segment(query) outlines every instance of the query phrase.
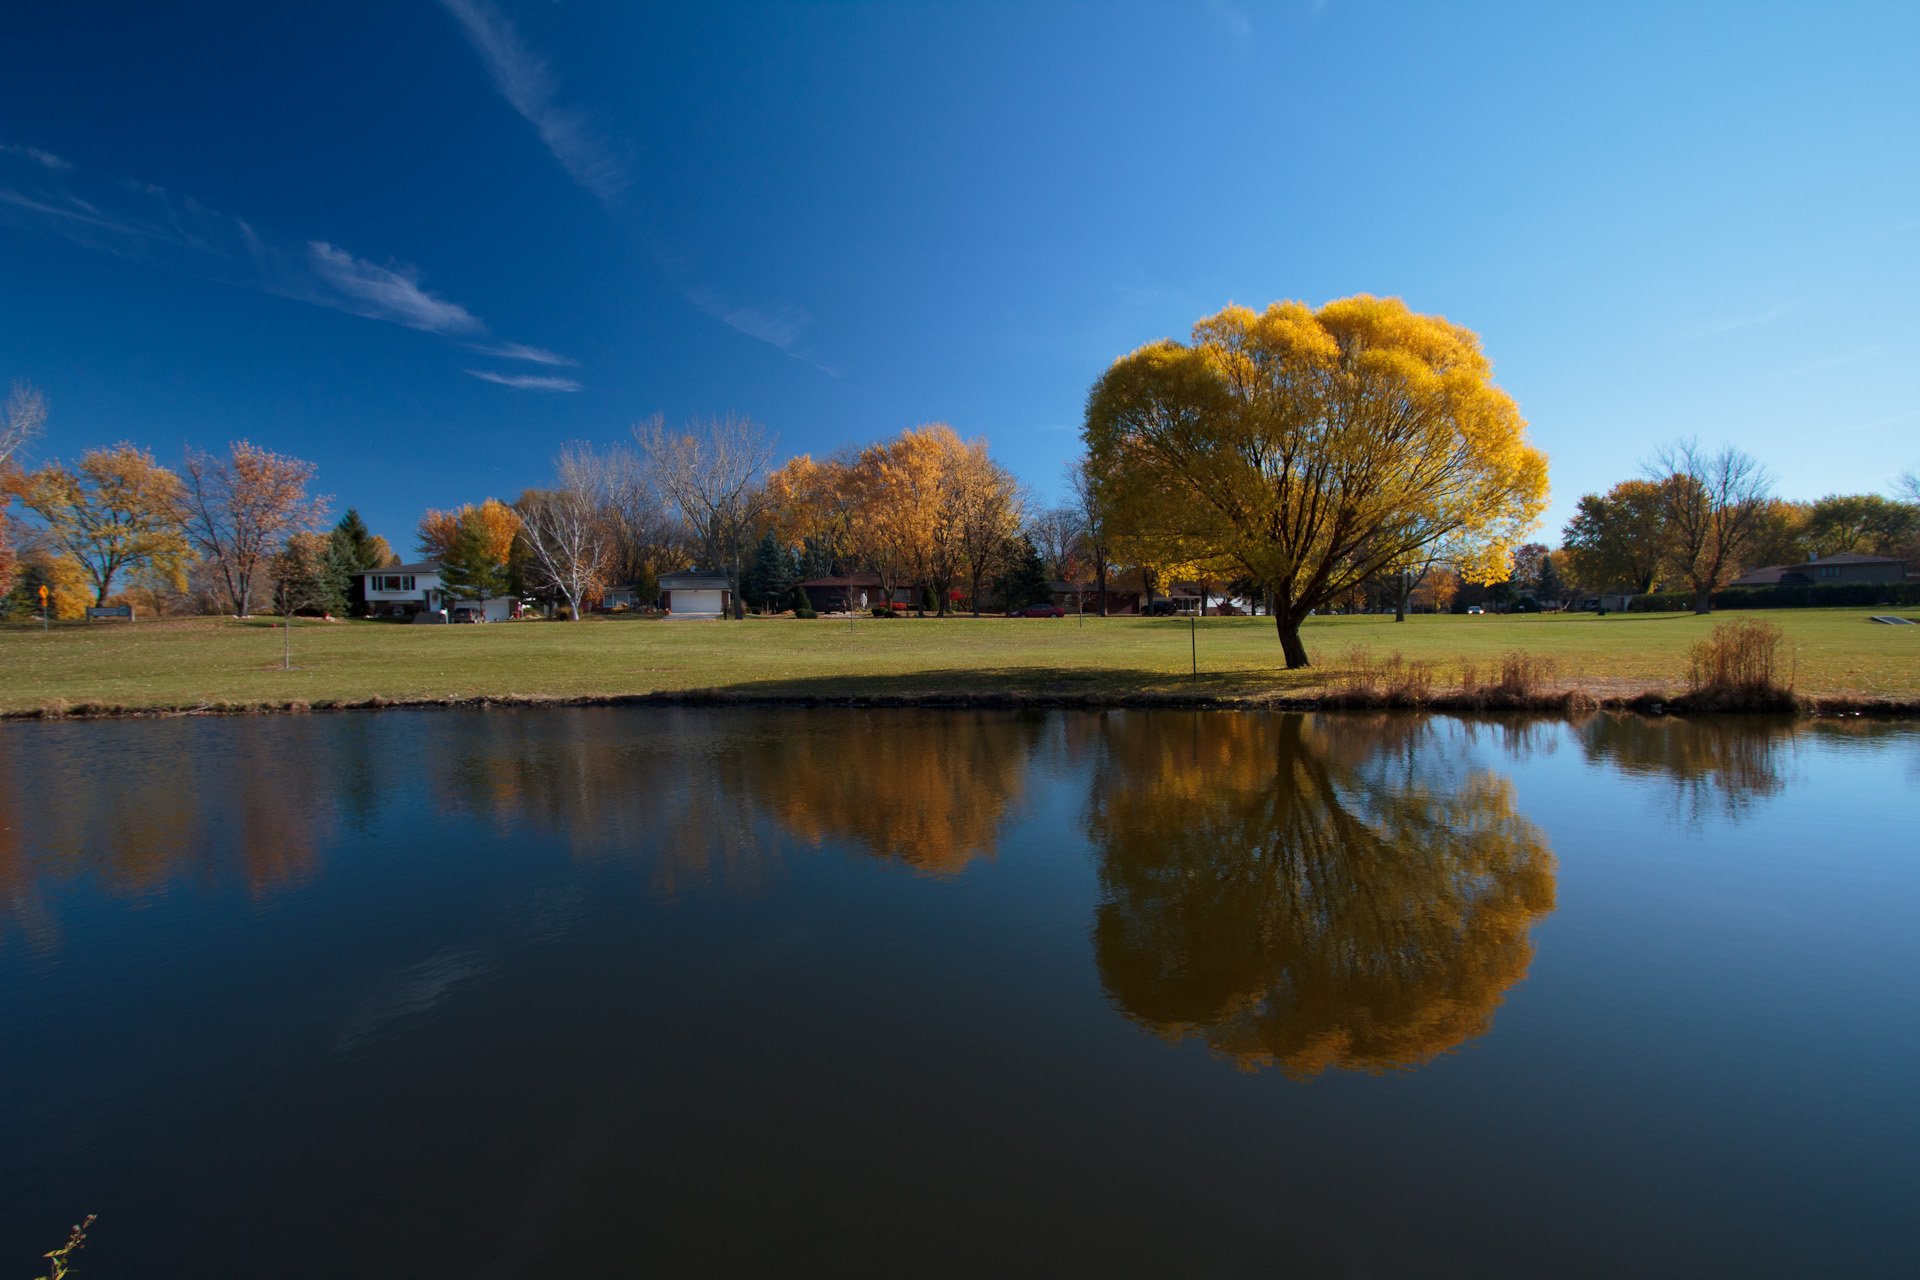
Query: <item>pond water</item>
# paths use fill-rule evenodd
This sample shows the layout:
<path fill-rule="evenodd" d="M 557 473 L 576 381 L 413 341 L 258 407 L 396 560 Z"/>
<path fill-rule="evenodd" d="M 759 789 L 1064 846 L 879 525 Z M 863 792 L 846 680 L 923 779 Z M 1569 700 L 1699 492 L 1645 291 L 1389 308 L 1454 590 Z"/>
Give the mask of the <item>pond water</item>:
<path fill-rule="evenodd" d="M 7 725 L 0 744 L 0 1277 L 27 1277 L 82 1213 L 99 1214 L 80 1277 L 593 1276 L 647 1274 L 1909 1275 L 1920 1236 L 1920 852 L 1914 839 L 1920 731 L 1865 723 L 1467 721 L 1366 715 L 577 709 Z"/>

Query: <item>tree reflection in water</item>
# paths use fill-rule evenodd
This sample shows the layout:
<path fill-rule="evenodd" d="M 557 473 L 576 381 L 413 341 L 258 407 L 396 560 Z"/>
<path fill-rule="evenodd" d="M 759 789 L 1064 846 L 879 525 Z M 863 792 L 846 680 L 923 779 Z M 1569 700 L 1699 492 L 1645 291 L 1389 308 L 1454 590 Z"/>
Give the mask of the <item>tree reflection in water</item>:
<path fill-rule="evenodd" d="M 1717 811 L 1733 819 L 1748 813 L 1758 802 L 1781 793 L 1788 783 L 1800 729 L 1792 720 L 1757 717 L 1655 720 L 1635 715 L 1599 715 L 1582 726 L 1578 737 L 1589 761 L 1610 763 L 1627 775 L 1665 781 L 1678 818 L 1696 826 Z"/>
<path fill-rule="evenodd" d="M 762 737 L 754 745 L 749 777 L 757 803 L 794 837 L 816 847 L 829 840 L 848 843 L 863 852 L 935 876 L 957 875 L 975 859 L 994 855 L 1002 827 L 1021 798 L 1043 721 L 1036 717 L 994 713 L 884 713 L 830 723 L 830 732 L 799 732 Z"/>
<path fill-rule="evenodd" d="M 1511 782 L 1436 750 L 1429 722 L 1406 718 L 1224 714 L 1111 716 L 1095 777 L 1089 818 L 1103 894 L 1092 931 L 1098 966 L 1108 993 L 1128 1016 L 1170 1041 L 1196 1036 L 1246 1070 L 1272 1066 L 1303 1080 L 1333 1067 L 1373 1072 L 1416 1066 L 1485 1032 L 1504 993 L 1526 974 L 1533 952 L 1529 929 L 1554 906 L 1555 867 L 1543 834 L 1517 812 Z"/>
<path fill-rule="evenodd" d="M 113 895 L 135 897 L 159 893 L 178 880 L 206 883 L 237 877 L 255 897 L 301 881 L 315 870 L 319 849 L 331 838 L 336 817 L 334 785 L 338 771 L 328 759 L 341 737 L 313 719 L 254 718 L 225 722 L 175 720 L 113 727 L 63 725 L 26 735 L 0 735 L 0 889 L 23 920 L 32 915 L 36 883 L 87 877 Z"/>

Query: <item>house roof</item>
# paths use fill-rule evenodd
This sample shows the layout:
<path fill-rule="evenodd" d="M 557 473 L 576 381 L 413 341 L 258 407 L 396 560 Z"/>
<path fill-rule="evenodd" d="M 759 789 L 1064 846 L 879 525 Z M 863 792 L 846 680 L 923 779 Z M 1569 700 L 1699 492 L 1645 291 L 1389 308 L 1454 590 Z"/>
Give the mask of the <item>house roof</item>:
<path fill-rule="evenodd" d="M 382 567 L 357 571 L 354 576 L 365 576 L 373 574 L 410 574 L 437 573 L 441 568 L 441 562 L 431 561 Z"/>
<path fill-rule="evenodd" d="M 819 577 L 803 581 L 798 584 L 801 588 L 871 587 L 876 588 L 880 585 L 879 574 L 870 572 L 856 572 L 848 575 Z"/>
<path fill-rule="evenodd" d="M 722 574 L 704 571 L 687 571 L 678 573 L 663 575 L 658 579 L 661 590 L 731 590 L 731 582 Z"/>
<path fill-rule="evenodd" d="M 1868 564 L 1905 563 L 1900 557 L 1853 553 L 1837 553 L 1829 555 L 1822 556 L 1801 565 L 1792 566 L 1796 568 L 1804 568 L 1816 565 L 1845 564 Z"/>
<path fill-rule="evenodd" d="M 1752 586 L 1775 585 L 1788 578 L 1808 578 L 1807 570 L 1838 565 L 1859 565 L 1904 564 L 1903 558 L 1848 552 L 1818 557 L 1800 564 L 1767 566 L 1749 570 L 1729 584 L 1735 586 Z"/>

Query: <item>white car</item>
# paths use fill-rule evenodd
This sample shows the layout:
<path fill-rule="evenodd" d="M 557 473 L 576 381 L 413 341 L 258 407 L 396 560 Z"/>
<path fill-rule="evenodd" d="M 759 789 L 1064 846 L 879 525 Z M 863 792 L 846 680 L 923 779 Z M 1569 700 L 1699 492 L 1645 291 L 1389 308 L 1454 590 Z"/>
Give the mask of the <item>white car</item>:
<path fill-rule="evenodd" d="M 1471 605 L 1466 610 L 1467 615 L 1482 615 L 1486 612 L 1483 607 L 1479 605 Z"/>

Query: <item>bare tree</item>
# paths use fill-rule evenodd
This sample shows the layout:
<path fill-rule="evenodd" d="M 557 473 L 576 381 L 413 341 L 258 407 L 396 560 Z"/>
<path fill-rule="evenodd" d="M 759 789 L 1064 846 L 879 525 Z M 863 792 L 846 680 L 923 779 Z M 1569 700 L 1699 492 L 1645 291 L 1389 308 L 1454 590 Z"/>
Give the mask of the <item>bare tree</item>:
<path fill-rule="evenodd" d="M 766 483 L 773 452 L 773 440 L 760 426 L 744 416 L 731 414 L 696 423 L 682 433 L 668 433 L 658 419 L 634 427 L 634 436 L 650 472 L 711 568 L 726 572 L 732 589 L 734 618 L 743 619 L 746 613 L 739 589 L 746 556 L 773 510 L 773 497 Z"/>
<path fill-rule="evenodd" d="M 186 532 L 205 558 L 215 566 L 235 616 L 250 616 L 258 573 L 293 534 L 312 531 L 324 520 L 331 498 L 306 493 L 316 468 L 313 463 L 265 450 L 243 440 L 232 444 L 227 458 L 189 449 L 186 456 L 183 501 Z"/>
<path fill-rule="evenodd" d="M 1082 523 L 1077 506 L 1063 505 L 1039 511 L 1028 521 L 1027 532 L 1039 551 L 1050 578 L 1071 581 L 1077 580 L 1083 553 Z"/>
<path fill-rule="evenodd" d="M 1756 532 L 1771 488 L 1771 476 L 1756 460 L 1731 445 L 1709 455 L 1696 439 L 1688 438 L 1662 448 L 1648 468 L 1649 477 L 1661 485 L 1665 534 L 1671 561 L 1693 589 L 1695 614 L 1710 613 L 1712 593 L 1738 573 L 1741 552 Z"/>
<path fill-rule="evenodd" d="M 602 476 L 599 461 L 589 445 L 575 443 L 564 446 L 554 460 L 557 485 L 549 490 L 528 491 L 516 505 L 523 520 L 521 535 L 530 555 L 530 568 L 536 586 L 558 593 L 567 603 L 572 620 L 579 621 L 584 600 L 604 586 L 615 548 L 609 505 L 602 500 Z"/>
<path fill-rule="evenodd" d="M 1920 465 L 1905 472 L 1896 482 L 1896 490 L 1905 500 L 1911 503 L 1920 504 Z"/>
<path fill-rule="evenodd" d="M 20 476 L 16 458 L 22 456 L 26 447 L 40 432 L 47 416 L 46 402 L 42 394 L 29 384 L 15 382 L 4 407 L 0 412 L 0 597 L 12 586 L 18 558 L 14 544 L 14 522 L 9 509 Z"/>
<path fill-rule="evenodd" d="M 1112 538 L 1106 511 L 1088 471 L 1086 462 L 1083 458 L 1069 468 L 1069 481 L 1075 506 L 1079 514 L 1085 553 L 1093 569 L 1101 616 L 1108 614 L 1107 577 L 1113 553 Z"/>
<path fill-rule="evenodd" d="M 41 431 L 48 415 L 45 396 L 36 388 L 23 382 L 14 382 L 11 387 L 4 409 L 0 411 L 0 469 L 4 469 Z"/>

